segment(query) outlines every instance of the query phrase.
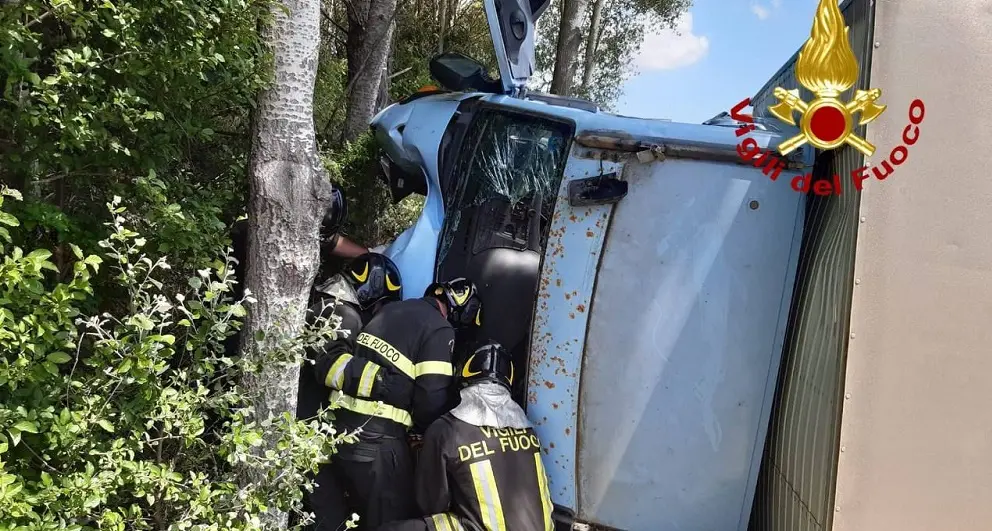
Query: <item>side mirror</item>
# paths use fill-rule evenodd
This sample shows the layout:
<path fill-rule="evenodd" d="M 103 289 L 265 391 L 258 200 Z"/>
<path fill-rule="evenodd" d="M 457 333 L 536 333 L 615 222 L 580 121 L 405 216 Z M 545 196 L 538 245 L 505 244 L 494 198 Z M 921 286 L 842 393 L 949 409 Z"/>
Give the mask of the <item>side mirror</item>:
<path fill-rule="evenodd" d="M 496 81 L 491 80 L 485 67 L 478 62 L 464 55 L 454 52 L 447 52 L 433 57 L 429 64 L 429 70 L 432 76 L 446 89 L 458 92 L 464 92 L 473 90 L 492 93 L 503 93 L 502 85 Z"/>

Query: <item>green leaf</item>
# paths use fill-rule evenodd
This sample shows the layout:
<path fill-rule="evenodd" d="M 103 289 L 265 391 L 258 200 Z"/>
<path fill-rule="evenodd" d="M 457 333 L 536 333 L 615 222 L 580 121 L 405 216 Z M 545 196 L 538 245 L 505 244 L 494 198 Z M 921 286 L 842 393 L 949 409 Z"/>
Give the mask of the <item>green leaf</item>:
<path fill-rule="evenodd" d="M 76 245 L 70 243 L 70 247 L 74 255 L 77 259 L 81 260 L 84 258 L 82 250 Z"/>
<path fill-rule="evenodd" d="M 168 335 L 157 335 L 149 336 L 149 340 L 157 341 L 171 345 L 175 344 L 175 337 L 172 335 L 166 334 Z"/>
<path fill-rule="evenodd" d="M 147 331 L 152 331 L 155 327 L 154 323 L 146 316 L 142 314 L 136 314 L 129 319 L 128 323 L 142 330 Z"/>
<path fill-rule="evenodd" d="M 19 443 L 21 439 L 21 431 L 15 428 L 11 428 L 7 430 L 10 435 L 11 445 L 16 447 Z"/>
<path fill-rule="evenodd" d="M 105 430 L 110 433 L 114 433 L 115 429 L 113 425 L 109 421 L 105 419 L 101 419 L 97 421 L 98 425 Z"/>
<path fill-rule="evenodd" d="M 37 426 L 34 422 L 26 420 L 18 421 L 13 427 L 23 432 L 27 432 L 37 434 L 38 430 Z"/>
<path fill-rule="evenodd" d="M 15 227 L 20 225 L 19 221 L 12 215 L 5 212 L 0 212 L 0 224 L 2 224 Z"/>
<path fill-rule="evenodd" d="M 33 251 L 26 256 L 26 259 L 32 261 L 39 261 L 46 260 L 52 256 L 51 252 L 45 249 L 38 249 Z"/>
<path fill-rule="evenodd" d="M 46 358 L 49 361 L 56 364 L 61 364 L 69 361 L 73 358 L 66 353 L 62 352 L 56 352 L 48 355 Z"/>

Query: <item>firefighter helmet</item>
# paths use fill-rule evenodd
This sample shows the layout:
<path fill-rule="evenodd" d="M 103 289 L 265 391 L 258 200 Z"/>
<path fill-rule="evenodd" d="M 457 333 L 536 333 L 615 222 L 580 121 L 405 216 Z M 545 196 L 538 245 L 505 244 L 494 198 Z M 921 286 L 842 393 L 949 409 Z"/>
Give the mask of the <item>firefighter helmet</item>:
<path fill-rule="evenodd" d="M 512 388 L 514 377 L 514 368 L 510 354 L 498 343 L 490 341 L 476 349 L 462 365 L 460 376 L 462 387 L 486 381 L 498 383 L 508 389 Z"/>
<path fill-rule="evenodd" d="M 358 304 L 362 310 L 368 310 L 377 303 L 402 300 L 402 287 L 399 269 L 392 260 L 383 254 L 370 252 L 357 257 L 349 264 L 345 275 L 355 288 L 357 294 Z"/>
<path fill-rule="evenodd" d="M 343 192 L 339 188 L 334 187 L 332 193 L 332 200 L 330 205 L 323 218 L 320 229 L 320 238 L 322 242 L 328 243 L 335 241 L 335 237 L 341 230 L 347 218 L 347 202 Z"/>
<path fill-rule="evenodd" d="M 432 296 L 446 303 L 448 309 L 447 318 L 452 325 L 456 327 L 473 326 L 481 326 L 482 302 L 475 284 L 464 278 L 457 278 L 446 282 L 436 282 L 430 285 L 425 292 L 425 296 Z"/>

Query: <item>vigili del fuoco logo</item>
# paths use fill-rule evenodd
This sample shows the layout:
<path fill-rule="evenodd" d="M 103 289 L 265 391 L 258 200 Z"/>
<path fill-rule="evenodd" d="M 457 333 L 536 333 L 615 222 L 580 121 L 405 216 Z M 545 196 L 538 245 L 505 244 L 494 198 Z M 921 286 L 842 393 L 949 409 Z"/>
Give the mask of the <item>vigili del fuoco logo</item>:
<path fill-rule="evenodd" d="M 796 61 L 795 72 L 798 82 L 814 94 L 812 101 L 803 101 L 797 89 L 774 88 L 773 94 L 779 103 L 769 106 L 769 112 L 779 120 L 792 126 L 798 125 L 800 133 L 781 142 L 777 149 L 778 154 L 785 156 L 806 143 L 822 150 L 830 150 L 849 145 L 869 157 L 875 153 L 876 147 L 853 132 L 855 127 L 867 124 L 880 116 L 888 107 L 879 103 L 882 93 L 881 89 L 856 90 L 847 101 L 841 96 L 858 82 L 859 66 L 848 39 L 848 29 L 836 0 L 820 0 L 809 38 L 802 48 Z M 887 157 L 875 166 L 864 166 L 850 172 L 851 181 L 856 190 L 862 190 L 864 181 L 873 176 L 881 182 L 892 175 L 897 167 L 907 161 L 910 147 L 918 141 L 925 110 L 923 102 L 917 98 L 909 104 L 908 124 L 903 131 L 902 143 L 893 148 Z M 746 137 L 736 147 L 741 160 L 763 168 L 763 173 L 775 181 L 786 167 L 786 161 L 768 149 L 763 152 L 754 138 Z M 790 182 L 794 190 L 807 193 L 811 190 L 818 195 L 840 195 L 843 188 L 840 175 L 834 175 L 832 180 L 819 180 L 814 185 L 812 174 L 796 175 Z M 751 104 L 750 98 L 745 98 L 730 111 L 731 118 L 744 123 L 736 132 L 739 138 L 756 129 L 753 116 L 740 112 Z"/>

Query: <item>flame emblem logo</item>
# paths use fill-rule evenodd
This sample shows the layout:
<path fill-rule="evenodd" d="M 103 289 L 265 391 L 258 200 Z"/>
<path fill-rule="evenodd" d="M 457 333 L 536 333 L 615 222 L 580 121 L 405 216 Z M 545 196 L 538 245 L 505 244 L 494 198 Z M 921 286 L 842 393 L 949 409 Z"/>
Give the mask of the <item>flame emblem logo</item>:
<path fill-rule="evenodd" d="M 875 103 L 881 96 L 881 89 L 856 90 L 852 99 L 845 103 L 839 96 L 855 85 L 859 76 L 859 66 L 848 39 L 848 29 L 836 0 L 820 0 L 809 38 L 801 50 L 797 59 L 795 73 L 800 84 L 815 94 L 815 98 L 807 103 L 800 98 L 798 89 L 788 90 L 776 86 L 773 93 L 779 103 L 770 106 L 769 111 L 778 119 L 790 125 L 797 125 L 793 115 L 797 112 L 801 115 L 799 126 L 801 133 L 780 143 L 778 150 L 784 156 L 807 143 L 824 150 L 833 149 L 848 143 L 866 156 L 872 156 L 876 147 L 853 132 L 855 115 L 861 113 L 857 125 L 866 125 L 883 113 L 887 106 Z"/>

